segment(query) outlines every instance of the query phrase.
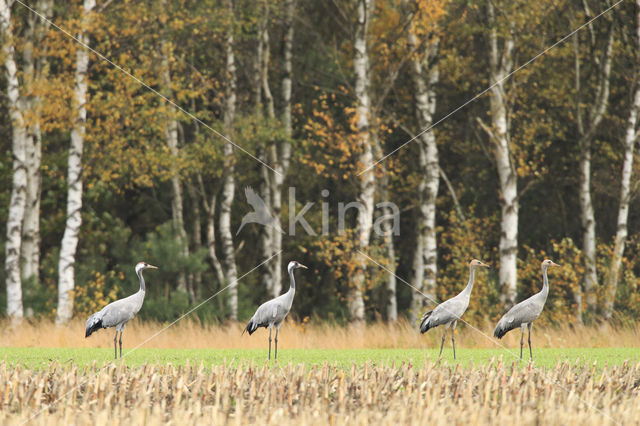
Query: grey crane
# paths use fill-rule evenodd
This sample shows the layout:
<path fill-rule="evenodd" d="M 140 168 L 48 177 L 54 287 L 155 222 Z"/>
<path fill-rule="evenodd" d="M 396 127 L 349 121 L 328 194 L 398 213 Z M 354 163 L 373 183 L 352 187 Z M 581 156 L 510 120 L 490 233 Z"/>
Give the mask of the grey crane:
<path fill-rule="evenodd" d="M 145 269 L 157 269 L 157 267 L 144 262 L 140 262 L 136 265 L 135 269 L 140 281 L 140 287 L 139 291 L 132 295 L 122 299 L 113 302 L 107 305 L 101 310 L 91 315 L 87 320 L 85 338 L 101 328 L 115 327 L 116 331 L 114 339 L 114 345 L 115 357 L 117 360 L 117 344 L 118 332 L 120 332 L 120 337 L 119 341 L 120 349 L 120 357 L 122 357 L 122 334 L 128 321 L 132 319 L 141 308 L 144 300 L 146 287 L 142 272 Z"/>
<path fill-rule="evenodd" d="M 457 322 L 467 309 L 470 301 L 470 297 L 474 282 L 475 269 L 478 267 L 488 267 L 490 266 L 474 258 L 469 264 L 470 272 L 468 284 L 463 291 L 456 296 L 440 304 L 430 312 L 425 313 L 422 319 L 420 327 L 421 333 L 425 333 L 430 329 L 445 324 L 445 329 L 442 338 L 440 352 L 441 357 L 447 329 L 452 328 L 451 336 L 453 349 L 454 359 L 456 358 L 455 351 L 455 339 L 454 335 Z"/>
<path fill-rule="evenodd" d="M 531 337 L 532 322 L 538 318 L 544 307 L 548 295 L 549 289 L 547 271 L 549 267 L 558 267 L 559 265 L 550 260 L 546 259 L 541 263 L 541 267 L 543 275 L 543 287 L 541 291 L 512 307 L 499 321 L 494 331 L 494 336 L 500 339 L 509 331 L 518 327 L 522 330 L 520 346 L 520 359 L 522 359 L 522 355 L 524 339 L 525 327 L 528 327 L 528 341 L 530 352 L 530 357 L 532 360 Z"/>
<path fill-rule="evenodd" d="M 309 269 L 296 261 L 291 261 L 288 265 L 288 271 L 290 278 L 290 288 L 288 292 L 262 304 L 257 310 L 246 326 L 242 334 L 246 331 L 250 335 L 260 327 L 269 327 L 269 360 L 271 353 L 272 329 L 275 325 L 276 330 L 275 339 L 275 354 L 274 358 L 277 359 L 278 336 L 279 329 L 283 321 L 289 312 L 291 308 L 295 292 L 295 287 L 294 270 L 300 268 Z"/>

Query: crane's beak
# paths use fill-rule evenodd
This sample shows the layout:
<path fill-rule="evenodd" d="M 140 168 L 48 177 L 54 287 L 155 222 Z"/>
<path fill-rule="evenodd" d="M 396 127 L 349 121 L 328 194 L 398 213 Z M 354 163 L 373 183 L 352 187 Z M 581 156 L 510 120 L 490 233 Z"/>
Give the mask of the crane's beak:
<path fill-rule="evenodd" d="M 481 263 L 477 266 L 485 267 L 486 268 L 490 268 L 490 265 L 483 262 L 479 262 Z"/>
<path fill-rule="evenodd" d="M 301 268 L 308 269 L 308 267 L 302 264 L 298 263 L 298 267 Z"/>
<path fill-rule="evenodd" d="M 554 261 L 550 261 L 550 266 L 559 267 L 560 267 L 562 266 L 558 264 L 553 262 Z"/>
<path fill-rule="evenodd" d="M 158 269 L 158 267 L 148 264 L 147 263 L 147 268 L 156 269 Z"/>

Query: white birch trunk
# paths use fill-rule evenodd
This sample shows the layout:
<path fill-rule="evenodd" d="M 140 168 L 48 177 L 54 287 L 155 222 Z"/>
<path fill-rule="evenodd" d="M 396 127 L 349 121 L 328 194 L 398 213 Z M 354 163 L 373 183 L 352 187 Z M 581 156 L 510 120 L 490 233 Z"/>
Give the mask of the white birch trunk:
<path fill-rule="evenodd" d="M 223 261 L 225 268 L 225 281 L 226 285 L 230 285 L 228 303 L 230 320 L 237 321 L 238 298 L 237 283 L 237 273 L 235 259 L 235 251 L 231 229 L 231 207 L 233 202 L 235 189 L 234 170 L 234 162 L 233 147 L 229 144 L 224 144 L 224 151 L 225 162 L 224 171 L 222 195 L 220 210 L 219 225 L 221 238 L 223 257 Z"/>
<path fill-rule="evenodd" d="M 196 190 L 192 184 L 186 186 L 191 204 L 191 224 L 192 229 L 191 230 L 193 249 L 195 253 L 199 252 L 202 247 L 202 228 L 199 198 Z M 198 293 L 201 287 L 202 279 L 202 273 L 198 271 L 191 273 L 188 280 L 189 284 L 188 292 L 190 304 L 194 304 L 197 298 Z"/>
<path fill-rule="evenodd" d="M 414 272 L 412 285 L 420 291 L 413 290 L 410 317 L 412 323 L 420 318 L 426 300 L 422 292 L 435 301 L 435 296 L 437 269 L 436 202 L 439 184 L 438 151 L 434 131 L 423 132 L 417 140 L 419 152 L 419 173 L 421 178 L 418 184 L 418 232 L 413 262 Z M 411 71 L 414 93 L 414 103 L 418 126 L 422 129 L 428 128 L 432 123 L 436 105 L 436 98 L 435 87 L 439 78 L 439 72 L 435 60 L 438 50 L 438 41 L 434 40 L 423 51 L 413 53 L 411 61 Z M 408 36 L 408 47 L 411 52 L 416 50 L 417 40 L 414 34 L 409 31 Z"/>
<path fill-rule="evenodd" d="M 284 0 L 283 55 L 282 98 L 283 102 L 282 123 L 287 138 L 291 140 L 292 134 L 291 108 L 292 86 L 292 55 L 294 31 L 293 22 L 296 4 L 294 0 Z M 275 219 L 280 223 L 282 207 L 282 189 L 285 177 L 289 167 L 291 152 L 291 145 L 289 140 L 277 141 L 275 149 L 275 161 L 271 163 L 278 174 L 273 173 L 273 185 L 271 193 L 271 205 Z M 272 295 L 277 296 L 282 291 L 282 244 L 283 234 L 272 227 L 272 252 L 275 256 L 271 263 L 274 267 L 271 274 L 273 279 Z"/>
<path fill-rule="evenodd" d="M 640 110 L 640 63 L 636 63 L 635 68 L 636 76 L 634 97 L 631 105 L 623 144 L 624 148 L 624 154 L 620 192 L 620 198 L 614 247 L 608 279 L 606 297 L 604 307 L 604 316 L 608 321 L 612 317 L 625 245 L 628 234 L 628 219 L 631 190 L 630 186 L 633 169 L 634 151 L 638 136 L 637 123 Z M 640 0 L 636 0 L 636 28 L 637 46 L 640 46 Z"/>
<path fill-rule="evenodd" d="M 489 35 L 490 47 L 490 85 L 492 85 L 490 100 L 490 105 L 492 124 L 491 128 L 483 126 L 484 130 L 488 133 L 491 140 L 498 173 L 500 189 L 501 221 L 501 233 L 499 245 L 500 268 L 499 273 L 499 282 L 502 289 L 501 296 L 502 300 L 509 305 L 515 303 L 517 276 L 517 249 L 519 205 L 517 187 L 517 175 L 515 166 L 512 162 L 510 146 L 510 130 L 507 109 L 506 93 L 503 80 L 513 70 L 513 57 L 514 41 L 511 33 L 505 36 L 502 49 L 499 48 L 498 36 L 495 28 L 496 22 L 493 4 L 489 1 L 487 5 L 489 22 L 492 27 Z"/>
<path fill-rule="evenodd" d="M 27 184 L 26 151 L 26 130 L 24 118 L 22 112 L 22 100 L 20 96 L 18 75 L 13 38 L 11 16 L 11 9 L 6 0 L 0 0 L 0 28 L 2 35 L 4 61 L 10 117 L 12 122 L 12 145 L 13 165 L 12 188 L 7 220 L 7 234 L 5 248 L 5 268 L 7 295 L 7 314 L 14 324 L 19 324 L 23 319 L 22 283 L 20 265 L 22 242 L 22 229 L 25 212 Z"/>
<path fill-rule="evenodd" d="M 397 288 L 396 269 L 395 250 L 392 231 L 388 231 L 386 237 L 385 236 L 386 241 L 385 245 L 387 249 L 387 256 L 390 260 L 391 264 L 393 268 L 387 277 L 387 285 L 386 287 L 387 293 L 386 297 L 387 301 L 386 311 L 387 315 L 387 320 L 390 322 L 397 322 L 398 318 L 397 297 Z"/>
<path fill-rule="evenodd" d="M 223 183 L 219 222 L 226 285 L 230 285 L 228 303 L 230 320 L 237 321 L 238 300 L 237 281 L 237 273 L 235 257 L 235 251 L 231 229 L 231 207 L 233 202 L 235 190 L 234 164 L 235 160 L 232 145 L 227 143 L 223 148 L 224 162 Z M 233 23 L 234 17 L 233 0 L 227 0 L 226 5 L 229 10 L 230 22 L 226 43 L 226 50 L 227 58 L 226 67 L 227 81 L 224 118 L 225 127 L 228 135 L 232 136 L 236 104 L 236 70 L 234 50 L 234 36 Z"/>
<path fill-rule="evenodd" d="M 187 235 L 184 224 L 183 205 L 183 196 L 182 185 L 178 170 L 173 170 L 173 174 L 170 180 L 172 189 L 172 223 L 176 241 L 182 247 L 182 256 L 186 258 L 189 254 L 189 249 Z M 170 155 L 177 161 L 179 155 L 178 138 L 178 124 L 173 111 L 171 111 L 166 118 L 167 122 L 165 129 L 165 140 L 168 147 Z M 164 88 L 164 95 L 171 99 L 173 96 L 171 84 L 172 84 L 169 62 L 172 51 L 170 43 L 163 37 L 162 44 L 162 76 Z M 188 290 L 187 278 L 184 271 L 180 271 L 178 276 L 177 289 L 187 294 Z"/>
<path fill-rule="evenodd" d="M 58 325 L 66 323 L 71 319 L 73 312 L 73 291 L 75 284 L 75 264 L 78 236 L 82 221 L 81 213 L 82 203 L 82 155 L 86 121 L 87 81 L 87 74 L 89 62 L 88 50 L 83 47 L 76 52 L 76 64 L 74 96 L 74 102 L 76 110 L 76 116 L 71 133 L 71 142 L 69 151 L 68 170 L 67 219 L 61 246 L 59 266 L 58 303 L 56 321 Z M 82 43 L 89 44 L 89 39 L 87 32 L 89 21 L 89 17 L 95 5 L 95 0 L 84 0 L 83 7 L 82 28 L 77 37 Z"/>
<path fill-rule="evenodd" d="M 39 53 L 38 57 L 34 57 L 34 45 L 42 49 L 42 43 L 49 25 L 36 15 L 30 15 L 28 19 L 28 30 L 26 36 L 26 42 L 23 48 L 24 78 L 25 84 L 29 93 L 26 102 L 26 109 L 31 112 L 32 120 L 27 126 L 26 149 L 27 181 L 26 208 L 23 226 L 22 263 L 22 280 L 34 279 L 39 280 L 40 250 L 40 215 L 42 139 L 40 127 L 40 108 L 41 100 L 39 96 L 32 93 L 43 77 L 42 73 L 47 69 L 47 62 L 46 52 Z M 45 17 L 50 18 L 53 12 L 53 0 L 38 0 L 36 7 Z"/>
<path fill-rule="evenodd" d="M 596 94 L 588 114 L 588 127 L 583 125 L 581 109 L 579 68 L 579 59 L 577 59 L 576 70 L 576 81 L 578 128 L 580 136 L 579 140 L 580 154 L 580 172 L 579 195 L 581 211 L 581 222 L 583 230 L 583 256 L 585 263 L 584 289 L 588 319 L 591 319 L 597 308 L 596 291 L 598 280 L 596 266 L 596 224 L 591 195 L 591 143 L 596 131 L 606 112 L 608 103 L 613 43 L 613 30 L 610 31 L 602 60 L 593 57 L 593 61 L 599 74 Z"/>
<path fill-rule="evenodd" d="M 206 193 L 201 175 L 197 175 L 201 193 L 203 194 L 202 199 L 206 214 L 207 219 L 206 226 L 206 237 L 207 251 L 219 284 L 222 287 L 225 281 L 223 269 L 216 253 L 215 221 L 215 213 L 217 202 L 217 195 L 215 189 L 209 201 L 206 200 Z"/>
<path fill-rule="evenodd" d="M 23 91 L 25 110 L 33 118 L 26 125 L 27 129 L 25 141 L 27 177 L 26 198 L 26 209 L 23 223 L 21 260 L 22 266 L 22 280 L 27 280 L 38 275 L 39 255 L 39 219 L 41 178 L 40 174 L 41 154 L 41 142 L 39 121 L 38 100 L 33 93 L 36 82 L 36 69 L 34 55 L 34 46 L 38 23 L 40 19 L 29 15 L 27 29 L 25 33 L 23 49 L 23 73 L 24 93 Z"/>
<path fill-rule="evenodd" d="M 386 249 L 386 256 L 389 262 L 387 267 L 388 271 L 387 275 L 386 294 L 386 309 L 387 321 L 392 322 L 396 322 L 398 318 L 397 297 L 397 284 L 396 271 L 397 267 L 394 240 L 393 226 L 386 223 L 386 228 L 382 228 L 384 245 Z M 382 208 L 382 216 L 389 218 L 393 217 L 393 212 L 387 203 L 390 202 L 388 193 L 389 181 L 386 169 L 381 185 L 384 202 Z M 379 147 L 376 137 L 376 147 Z"/>
<path fill-rule="evenodd" d="M 357 8 L 357 22 L 355 34 L 354 51 L 355 92 L 357 100 L 356 112 L 357 116 L 358 144 L 361 153 L 358 160 L 360 167 L 369 169 L 360 176 L 358 200 L 362 207 L 358 209 L 356 235 L 358 249 L 366 254 L 368 250 L 373 219 L 373 209 L 375 188 L 374 183 L 374 170 L 369 168 L 373 160 L 370 128 L 370 100 L 369 61 L 367 47 L 368 26 L 370 14 L 374 7 L 374 0 L 359 0 Z M 351 321 L 357 324 L 365 322 L 365 310 L 363 293 L 365 289 L 365 275 L 368 259 L 363 255 L 356 252 L 355 257 L 357 265 L 348 296 L 348 307 Z"/>

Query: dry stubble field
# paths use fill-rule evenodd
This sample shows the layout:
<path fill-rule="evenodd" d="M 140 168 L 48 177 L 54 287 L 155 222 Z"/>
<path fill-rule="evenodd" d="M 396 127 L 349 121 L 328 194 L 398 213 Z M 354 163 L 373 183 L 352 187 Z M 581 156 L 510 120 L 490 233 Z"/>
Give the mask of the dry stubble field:
<path fill-rule="evenodd" d="M 635 359 L 605 366 L 602 359 L 591 363 L 588 350 L 616 341 L 619 347 L 632 347 L 639 337 L 634 329 L 537 329 L 540 351 L 557 341 L 563 341 L 566 346 L 585 347 L 585 358 L 582 362 L 561 361 L 549 366 L 516 362 L 508 352 L 496 347 L 496 355 L 489 362 L 458 364 L 428 360 L 421 364 L 393 363 L 372 359 L 346 366 L 327 361 L 311 364 L 302 359 L 281 364 L 249 361 L 225 362 L 210 365 L 188 361 L 178 367 L 173 363 L 92 362 L 88 364 L 69 360 L 45 359 L 39 367 L 6 360 L 0 363 L 0 425 L 27 424 L 244 424 L 496 424 L 638 424 L 640 417 L 640 363 Z M 411 326 L 401 324 L 395 328 L 380 324 L 357 330 L 323 326 L 300 328 L 287 323 L 282 332 L 281 348 L 296 348 L 300 351 L 315 341 L 316 348 L 369 350 L 373 348 L 433 348 L 439 341 L 439 333 L 413 339 Z M 193 323 L 180 326 L 163 338 L 175 337 L 166 342 L 154 339 L 150 347 L 201 347 L 220 348 L 226 335 L 229 347 L 266 348 L 266 334 L 243 339 L 235 337 L 240 326 L 203 328 Z M 4 332 L 5 346 L 22 346 L 25 351 L 64 345 L 82 349 L 111 343 L 111 333 L 102 332 L 98 341 L 78 339 L 76 323 L 68 329 L 40 332 L 44 327 L 38 324 Z M 152 334 L 160 325 L 136 323 L 125 332 L 125 350 Z M 475 332 L 465 329 L 457 336 L 461 351 L 486 350 Z M 513 348 L 517 348 L 518 336 L 513 335 L 503 343 Z M 35 344 L 25 341 L 30 333 L 41 340 Z M 390 336 L 395 336 L 395 344 L 389 345 Z"/>

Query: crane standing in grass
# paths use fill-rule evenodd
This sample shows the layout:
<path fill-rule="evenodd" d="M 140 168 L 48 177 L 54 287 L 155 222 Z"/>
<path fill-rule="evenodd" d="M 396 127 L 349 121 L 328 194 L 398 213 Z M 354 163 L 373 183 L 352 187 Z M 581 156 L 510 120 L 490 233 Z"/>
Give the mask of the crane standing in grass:
<path fill-rule="evenodd" d="M 288 272 L 290 276 L 290 288 L 288 292 L 262 304 L 257 310 L 246 326 L 242 334 L 246 331 L 250 335 L 260 327 L 269 327 L 269 360 L 271 352 L 271 335 L 273 326 L 276 326 L 275 345 L 275 354 L 274 358 L 277 359 L 278 336 L 279 329 L 283 321 L 289 312 L 291 308 L 295 292 L 295 287 L 294 270 L 298 268 L 309 269 L 296 261 L 291 261 L 288 265 Z"/>
<path fill-rule="evenodd" d="M 500 339 L 509 331 L 518 327 L 522 330 L 520 346 L 520 359 L 522 359 L 522 355 L 524 339 L 525 327 L 528 327 L 528 341 L 530 352 L 530 357 L 532 360 L 531 337 L 532 322 L 538 318 L 544 307 L 549 291 L 549 287 L 547 273 L 547 268 L 561 266 L 548 259 L 542 262 L 541 266 L 543 274 L 543 287 L 540 292 L 517 304 L 510 309 L 500 320 L 497 325 L 494 332 L 494 336 Z"/>
<path fill-rule="evenodd" d="M 86 323 L 86 332 L 85 337 L 89 337 L 92 333 L 101 328 L 117 327 L 114 339 L 114 345 L 115 357 L 117 360 L 117 344 L 118 332 L 120 332 L 120 337 L 119 341 L 120 349 L 120 357 L 122 357 L 122 334 L 128 321 L 132 319 L 141 308 L 144 300 L 146 287 L 142 272 L 145 269 L 157 269 L 157 267 L 144 262 L 140 262 L 136 265 L 135 269 L 140 281 L 140 288 L 138 292 L 123 299 L 118 300 L 107 305 L 103 309 L 89 317 Z"/>
<path fill-rule="evenodd" d="M 488 267 L 490 266 L 478 260 L 474 259 L 469 263 L 470 274 L 468 283 L 464 290 L 456 296 L 442 303 L 422 317 L 420 328 L 421 333 L 424 333 L 430 329 L 442 325 L 446 325 L 442 338 L 440 352 L 441 356 L 446 335 L 447 329 L 452 328 L 451 336 L 453 348 L 454 359 L 456 358 L 455 351 L 455 339 L 454 335 L 457 321 L 464 314 L 468 307 L 474 282 L 475 267 Z"/>

